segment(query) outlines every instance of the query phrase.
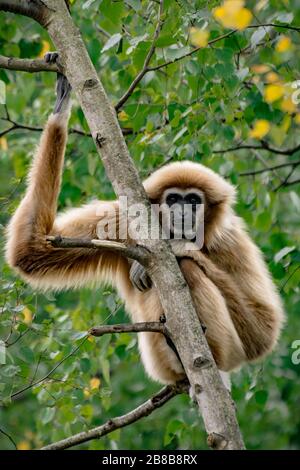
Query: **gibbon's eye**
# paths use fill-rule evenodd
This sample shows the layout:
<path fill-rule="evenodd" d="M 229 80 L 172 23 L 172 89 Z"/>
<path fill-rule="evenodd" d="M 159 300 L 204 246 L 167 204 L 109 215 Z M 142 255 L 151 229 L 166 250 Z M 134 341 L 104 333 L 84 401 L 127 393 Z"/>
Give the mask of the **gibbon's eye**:
<path fill-rule="evenodd" d="M 200 204 L 202 203 L 202 199 L 201 196 L 195 193 L 189 193 L 185 198 L 186 203 L 194 205 Z"/>
<path fill-rule="evenodd" d="M 178 203 L 181 199 L 182 201 L 182 196 L 176 193 L 171 193 L 167 195 L 166 200 L 166 204 L 169 206 L 173 206 L 171 205 Z"/>

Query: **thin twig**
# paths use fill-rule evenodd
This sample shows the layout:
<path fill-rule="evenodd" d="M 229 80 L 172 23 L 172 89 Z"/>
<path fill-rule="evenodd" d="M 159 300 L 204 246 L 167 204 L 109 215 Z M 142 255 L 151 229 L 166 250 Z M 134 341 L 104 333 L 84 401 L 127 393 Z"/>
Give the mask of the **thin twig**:
<path fill-rule="evenodd" d="M 87 334 L 83 339 L 78 346 L 73 349 L 69 354 L 59 361 L 57 365 L 50 370 L 46 375 L 34 382 L 32 382 L 28 385 L 22 389 L 16 392 L 11 395 L 11 399 L 14 398 L 23 393 L 29 389 L 37 385 L 38 385 L 48 379 L 58 368 L 64 362 L 75 354 L 81 347 L 85 342 L 88 339 L 89 335 Z"/>
<path fill-rule="evenodd" d="M 221 150 L 213 150 L 212 153 L 217 154 L 227 153 L 227 152 L 243 150 L 244 149 L 261 150 L 265 150 L 275 154 L 286 155 L 290 156 L 300 150 L 300 144 L 293 148 L 289 149 L 280 149 L 272 147 L 266 142 L 262 142 L 262 144 L 261 145 L 249 144 L 244 144 L 229 148 Z"/>
<path fill-rule="evenodd" d="M 165 67 L 171 64 L 173 64 L 190 56 L 196 53 L 201 49 L 203 49 L 203 47 L 196 47 L 196 48 L 185 54 L 173 60 L 168 61 L 164 63 L 153 67 L 149 67 L 147 71 L 155 71 Z M 263 27 L 265 26 L 269 26 L 288 29 L 300 32 L 300 28 L 286 25 L 278 25 L 271 23 L 266 23 L 268 24 L 255 25 L 251 25 L 246 28 L 246 29 Z M 207 43 L 207 47 L 211 45 L 236 33 L 239 31 L 235 29 L 228 32 L 212 40 Z"/>
<path fill-rule="evenodd" d="M 155 410 L 159 408 L 176 395 L 187 391 L 187 383 L 183 382 L 172 386 L 170 385 L 165 387 L 159 392 L 141 405 L 124 415 L 110 419 L 104 424 L 88 431 L 79 433 L 67 438 L 43 447 L 40 450 L 63 450 L 89 441 L 94 439 L 98 439 L 108 434 L 117 429 L 119 429 L 129 425 L 139 420 L 144 417 L 150 415 Z"/>
<path fill-rule="evenodd" d="M 250 170 L 246 172 L 240 173 L 239 172 L 239 176 L 253 176 L 259 174 L 265 173 L 266 172 L 271 171 L 289 166 L 296 167 L 299 165 L 300 165 L 300 160 L 293 162 L 289 162 L 280 164 L 270 167 L 257 170 Z"/>
<path fill-rule="evenodd" d="M 163 0 L 160 0 L 159 4 L 159 8 L 158 19 L 154 35 L 152 41 L 152 43 L 146 57 L 142 68 L 127 90 L 120 99 L 114 108 L 118 111 L 128 99 L 132 94 L 135 89 L 144 76 L 149 70 L 149 64 L 154 54 L 156 48 L 155 44 L 158 38 L 164 21 L 162 17 L 163 15 Z"/>
<path fill-rule="evenodd" d="M 152 67 L 148 67 L 148 71 L 155 71 L 165 67 L 171 64 L 173 64 L 181 60 L 191 56 L 198 52 L 201 49 L 203 49 L 203 47 L 196 47 L 189 52 L 181 56 L 176 58 L 173 60 L 168 61 L 162 64 Z M 237 32 L 237 30 L 233 30 L 218 37 L 213 39 L 207 43 L 207 47 L 210 46 L 219 41 L 229 37 L 233 34 Z"/>
<path fill-rule="evenodd" d="M 11 132 L 19 130 L 26 130 L 36 132 L 42 132 L 44 128 L 35 126 L 25 125 L 21 124 L 14 121 L 8 117 L 4 117 L 6 118 L 0 118 L 0 120 L 5 121 L 13 125 L 7 129 L 3 130 L 5 131 L 0 132 L 0 138 Z M 68 132 L 70 133 L 68 134 L 75 134 L 83 136 L 92 138 L 92 134 L 75 128 L 70 128 Z M 129 128 L 123 128 L 122 131 L 123 135 L 129 135 L 133 134 L 133 129 Z"/>
<path fill-rule="evenodd" d="M 0 428 L 0 433 L 7 437 L 9 440 L 13 445 L 15 449 L 17 449 L 17 445 L 13 438 L 6 432 L 4 430 Z"/>

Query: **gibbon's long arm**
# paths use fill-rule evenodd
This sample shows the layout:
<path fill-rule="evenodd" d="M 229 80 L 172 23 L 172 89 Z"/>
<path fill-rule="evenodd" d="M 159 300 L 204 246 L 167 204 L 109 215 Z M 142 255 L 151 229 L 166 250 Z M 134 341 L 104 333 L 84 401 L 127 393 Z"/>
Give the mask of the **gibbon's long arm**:
<path fill-rule="evenodd" d="M 101 220 L 101 202 L 96 202 L 77 209 L 73 209 L 56 218 L 57 201 L 60 189 L 62 172 L 67 136 L 67 128 L 70 112 L 70 86 L 65 76 L 59 75 L 57 85 L 57 100 L 55 106 L 54 114 L 50 116 L 44 130 L 29 174 L 27 191 L 17 210 L 12 218 L 7 231 L 6 258 L 9 264 L 14 268 L 29 282 L 36 287 L 44 289 L 50 288 L 59 289 L 67 287 L 76 287 L 87 283 L 101 280 L 114 283 L 116 276 L 128 271 L 128 263 L 126 259 L 117 254 L 79 248 L 69 249 L 56 248 L 46 241 L 46 235 L 61 235 L 67 237 L 96 238 L 97 223 Z M 117 202 L 111 202 L 112 210 Z"/>

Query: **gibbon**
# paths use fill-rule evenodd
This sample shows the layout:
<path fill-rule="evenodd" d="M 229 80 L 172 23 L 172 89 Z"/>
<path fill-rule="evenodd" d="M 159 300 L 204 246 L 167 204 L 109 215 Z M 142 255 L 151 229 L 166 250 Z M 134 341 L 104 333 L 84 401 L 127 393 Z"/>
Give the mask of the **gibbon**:
<path fill-rule="evenodd" d="M 281 302 L 260 251 L 247 234 L 244 223 L 234 212 L 235 190 L 232 185 L 210 169 L 200 164 L 184 161 L 169 164 L 160 168 L 144 181 L 144 187 L 152 203 L 188 202 L 195 204 L 204 201 L 204 240 L 201 249 L 192 247 L 193 241 L 173 244 L 180 268 L 188 284 L 199 319 L 206 328 L 206 337 L 218 367 L 222 371 L 230 371 L 247 362 L 263 357 L 272 350 L 278 339 L 284 318 Z M 26 193 L 10 222 L 7 231 L 6 258 L 10 266 L 35 288 L 44 290 L 51 289 L 78 288 L 87 284 L 109 283 L 116 287 L 133 322 L 158 321 L 163 313 L 157 292 L 144 268 L 136 261 L 132 262 L 119 254 L 105 251 L 82 248 L 63 249 L 52 246 L 46 239 L 46 235 L 60 235 L 64 237 L 97 238 L 97 225 L 101 220 L 102 207 L 118 208 L 118 201 L 107 202 L 97 201 L 56 216 L 57 200 L 60 189 L 70 110 L 70 86 L 64 76 L 58 74 L 57 97 L 55 108 L 46 125 L 30 171 Z M 185 377 L 181 362 L 162 334 L 145 332 L 138 335 L 139 347 L 144 367 L 151 378 L 162 383 L 172 383 Z M 56 60 L 55 54 L 49 53 L 45 60 Z"/>

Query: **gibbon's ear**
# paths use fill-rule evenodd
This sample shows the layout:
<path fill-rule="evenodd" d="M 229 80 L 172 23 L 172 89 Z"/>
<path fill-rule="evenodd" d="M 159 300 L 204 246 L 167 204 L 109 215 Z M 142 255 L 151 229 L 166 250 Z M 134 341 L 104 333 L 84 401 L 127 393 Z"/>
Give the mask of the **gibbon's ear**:
<path fill-rule="evenodd" d="M 208 203 L 213 206 L 224 203 L 229 206 L 234 205 L 236 192 L 234 187 L 217 173 L 201 164 L 188 161 L 170 163 L 156 171 L 149 177 L 143 183 L 150 200 L 158 201 L 165 190 L 171 187 L 178 187 L 184 189 L 191 187 L 197 188 L 205 193 Z"/>

